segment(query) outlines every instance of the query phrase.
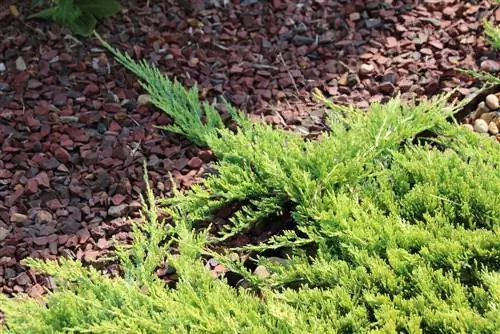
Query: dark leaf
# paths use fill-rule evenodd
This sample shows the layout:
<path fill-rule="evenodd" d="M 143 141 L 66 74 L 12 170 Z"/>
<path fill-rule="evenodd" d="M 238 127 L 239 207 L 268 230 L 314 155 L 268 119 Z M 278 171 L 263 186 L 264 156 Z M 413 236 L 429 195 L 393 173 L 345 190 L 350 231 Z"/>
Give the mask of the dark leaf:
<path fill-rule="evenodd" d="M 120 5 L 118 1 L 114 0 L 75 0 L 75 5 L 79 7 L 82 11 L 91 14 L 96 18 L 99 19 L 116 14 L 120 9 Z"/>
<path fill-rule="evenodd" d="M 52 19 L 54 15 L 57 10 L 57 7 L 51 7 L 29 16 L 28 19 L 34 19 L 32 18 L 39 19 Z"/>
<path fill-rule="evenodd" d="M 80 35 L 85 36 L 89 36 L 93 31 L 97 22 L 96 18 L 92 15 L 87 13 L 83 13 L 74 21 L 69 23 L 68 26 L 74 33 Z"/>
<path fill-rule="evenodd" d="M 58 24 L 69 25 L 72 21 L 73 23 L 76 19 L 82 15 L 81 10 L 75 5 L 73 0 L 59 0 L 57 3 L 57 10 L 54 14 L 53 18 L 55 22 L 60 23 Z"/>

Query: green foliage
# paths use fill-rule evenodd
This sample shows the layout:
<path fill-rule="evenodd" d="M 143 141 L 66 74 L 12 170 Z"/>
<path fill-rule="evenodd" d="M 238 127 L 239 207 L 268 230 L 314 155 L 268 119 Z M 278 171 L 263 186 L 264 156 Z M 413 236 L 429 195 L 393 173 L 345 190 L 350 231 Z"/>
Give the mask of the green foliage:
<path fill-rule="evenodd" d="M 117 253 L 125 273 L 123 278 L 110 279 L 74 260 L 50 262 L 28 259 L 25 263 L 56 278 L 58 289 L 45 297 L 42 305 L 23 296 L 14 299 L 0 298 L 7 324 L 5 333 L 49 333 L 72 332 L 112 333 L 396 333 L 497 333 L 500 326 L 500 172 L 498 165 L 500 146 L 493 141 L 445 120 L 456 108 L 448 105 L 449 94 L 418 103 L 406 104 L 396 98 L 383 105 L 374 103 L 366 113 L 349 107 L 339 107 L 325 100 L 330 109 L 329 131 L 318 141 L 304 140 L 300 135 L 252 122 L 234 109 L 229 110 L 240 127 L 235 131 L 224 128 L 218 114 L 194 97 L 195 90 L 185 91 L 144 62 L 137 64 L 117 50 L 110 49 L 119 61 L 138 76 L 158 107 L 168 113 L 176 124 L 170 129 L 212 149 L 218 158 L 217 172 L 187 192 L 156 202 L 150 189 L 143 200 L 143 218 L 133 223 L 134 245 L 119 247 Z M 291 210 L 294 227 L 259 244 L 244 246 L 236 251 L 253 250 L 257 252 L 282 248 L 291 249 L 285 264 L 256 257 L 272 274 L 267 278 L 256 277 L 240 261 L 213 251 L 213 245 L 251 229 L 257 224 L 265 224 L 285 210 Z M 216 257 L 231 270 L 247 279 L 253 289 L 233 288 L 224 280 L 212 279 L 200 258 L 205 254 Z M 216 235 L 193 230 L 194 223 L 212 221 L 218 210 L 228 206 L 236 208 L 222 232 Z M 176 288 L 170 288 L 154 276 L 155 265 L 164 262 L 175 267 L 179 278 Z M 427 144 L 415 144 L 412 139 L 424 130 L 431 130 L 438 135 Z M 172 226 L 158 220 L 160 209 L 166 210 L 174 220 Z"/>
<path fill-rule="evenodd" d="M 119 2 L 115 0 L 50 0 L 51 6 L 32 15 L 29 18 L 47 19 L 52 20 L 61 25 L 70 28 L 76 34 L 84 36 L 89 36 L 94 30 L 97 20 L 116 14 L 120 8 Z M 34 1 L 32 5 L 35 7 L 42 5 L 41 1 Z"/>

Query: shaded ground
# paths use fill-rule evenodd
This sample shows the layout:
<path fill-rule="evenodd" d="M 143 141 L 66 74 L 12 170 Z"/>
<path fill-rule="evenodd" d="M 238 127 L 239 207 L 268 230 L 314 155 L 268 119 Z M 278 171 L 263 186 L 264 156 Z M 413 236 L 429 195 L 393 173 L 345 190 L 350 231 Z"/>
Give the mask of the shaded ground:
<path fill-rule="evenodd" d="M 143 1 L 122 1 L 124 8 L 120 14 L 99 25 L 98 30 L 111 44 L 154 63 L 169 76 L 176 77 L 187 86 L 198 83 L 202 97 L 211 100 L 223 96 L 256 117 L 306 133 L 319 129 L 320 107 L 309 98 L 312 89 L 317 87 L 340 102 L 366 107 L 370 101 L 384 101 L 400 91 L 405 98 L 432 94 L 458 87 L 462 96 L 471 92 L 473 81 L 453 71 L 458 68 L 498 67 L 498 55 L 486 46 L 482 37 L 481 20 L 486 17 L 500 22 L 500 12 L 485 1 L 261 1 L 245 0 L 216 8 L 194 1 L 190 9 L 176 1 L 151 1 L 148 9 Z M 0 290 L 5 293 L 26 291 L 35 297 L 50 285 L 50 279 L 34 275 L 18 263 L 27 256 L 53 259 L 62 255 L 73 255 L 90 263 L 111 250 L 111 236 L 128 241 L 128 225 L 124 217 L 136 213 L 138 193 L 143 190 L 142 161 L 147 158 L 152 184 L 158 194 L 168 194 L 171 186 L 168 177 L 169 170 L 179 185 L 188 186 L 202 174 L 205 164 L 211 161 L 210 151 L 198 149 L 177 136 L 160 133 L 153 125 L 169 124 L 170 120 L 155 109 L 138 103 L 141 92 L 135 78 L 114 62 L 93 39 L 74 39 L 67 31 L 47 22 L 24 21 L 30 1 L 15 1 L 22 16 L 15 18 L 4 4 L 0 8 L 0 133 Z"/>

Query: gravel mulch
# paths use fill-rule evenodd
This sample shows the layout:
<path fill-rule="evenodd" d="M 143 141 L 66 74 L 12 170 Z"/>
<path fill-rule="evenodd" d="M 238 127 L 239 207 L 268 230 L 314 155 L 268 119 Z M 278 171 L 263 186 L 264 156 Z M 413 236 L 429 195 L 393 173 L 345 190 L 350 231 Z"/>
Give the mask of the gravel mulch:
<path fill-rule="evenodd" d="M 171 77 L 175 77 L 187 86 L 199 85 L 201 97 L 210 101 L 223 97 L 257 118 L 308 134 L 320 130 L 321 107 L 311 99 L 312 89 L 318 88 L 336 101 L 366 107 L 372 101 L 385 101 L 399 92 L 407 99 L 432 95 L 458 87 L 458 98 L 476 90 L 474 81 L 454 70 L 459 67 L 500 72 L 499 55 L 486 44 L 482 36 L 481 21 L 486 18 L 500 22 L 500 10 L 486 1 L 413 1 L 407 0 L 357 1 L 261 1 L 253 0 L 233 1 L 225 7 L 222 1 L 149 1 L 122 1 L 123 9 L 120 14 L 100 24 L 97 29 L 112 45 L 153 63 Z M 135 77 L 116 64 L 95 40 L 75 38 L 55 24 L 26 20 L 30 1 L 15 1 L 20 16 L 15 17 L 7 5 L 0 5 L 0 236 L 0 289 L 3 293 L 24 292 L 36 297 L 51 286 L 51 280 L 28 271 L 18 262 L 27 256 L 50 259 L 71 254 L 91 264 L 112 251 L 111 237 L 130 241 L 129 225 L 124 217 L 138 213 L 138 193 L 144 190 L 142 162 L 147 159 L 152 184 L 157 194 L 170 194 L 169 171 L 180 186 L 187 187 L 198 179 L 212 158 L 211 152 L 194 147 L 178 136 L 162 133 L 152 126 L 170 124 L 170 118 L 144 103 Z"/>

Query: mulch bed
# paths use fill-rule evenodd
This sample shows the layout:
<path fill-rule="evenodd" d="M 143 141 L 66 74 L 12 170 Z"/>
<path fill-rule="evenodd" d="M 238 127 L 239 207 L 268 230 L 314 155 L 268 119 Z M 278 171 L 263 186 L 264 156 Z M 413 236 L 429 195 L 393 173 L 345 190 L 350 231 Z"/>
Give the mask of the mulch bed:
<path fill-rule="evenodd" d="M 307 134 L 321 128 L 321 108 L 311 97 L 312 88 L 318 88 L 336 101 L 366 107 L 372 101 L 385 101 L 399 92 L 406 99 L 432 95 L 458 87 L 458 98 L 472 93 L 478 84 L 454 69 L 465 68 L 500 71 L 499 56 L 483 41 L 481 19 L 488 18 L 500 23 L 500 10 L 485 1 L 363 1 L 267 1 L 247 0 L 230 2 L 198 1 L 149 1 L 124 1 L 121 13 L 100 24 L 97 29 L 110 44 L 155 64 L 166 74 L 179 80 L 188 87 L 198 83 L 202 99 L 220 102 L 222 96 L 259 119 Z M 95 40 L 71 37 L 68 31 L 48 22 L 26 21 L 30 1 L 14 1 L 21 15 L 14 17 L 6 4 L 0 7 L 0 134 L 0 291 L 7 294 L 26 292 L 35 297 L 51 286 L 50 278 L 39 276 L 20 265 L 19 260 L 28 257 L 54 259 L 60 256 L 75 256 L 88 264 L 112 252 L 111 238 L 129 242 L 130 234 L 127 216 L 135 216 L 139 207 L 138 194 L 144 190 L 143 160 L 147 159 L 151 182 L 157 195 L 169 195 L 171 188 L 168 172 L 172 173 L 178 186 L 187 187 L 198 179 L 212 158 L 211 152 L 193 146 L 179 136 L 163 133 L 153 126 L 169 124 L 171 120 L 156 109 L 138 102 L 141 91 L 135 77 L 116 64 Z"/>

